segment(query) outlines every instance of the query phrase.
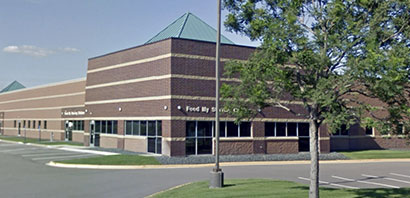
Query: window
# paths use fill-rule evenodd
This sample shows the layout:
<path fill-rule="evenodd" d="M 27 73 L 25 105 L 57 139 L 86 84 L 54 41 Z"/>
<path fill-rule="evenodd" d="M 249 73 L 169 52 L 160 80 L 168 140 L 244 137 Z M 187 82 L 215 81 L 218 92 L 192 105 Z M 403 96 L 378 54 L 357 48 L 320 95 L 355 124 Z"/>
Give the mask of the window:
<path fill-rule="evenodd" d="M 38 128 L 41 128 L 41 121 L 38 121 Z"/>
<path fill-rule="evenodd" d="M 96 121 L 95 122 L 95 131 L 96 133 L 113 134 L 117 134 L 118 132 L 118 121 L 114 120 L 98 120 Z M 83 129 L 84 127 L 83 121 L 82 121 L 76 126 L 78 126 Z"/>
<path fill-rule="evenodd" d="M 398 135 L 403 135 L 404 133 L 404 128 L 403 124 L 398 124 L 396 127 L 396 131 Z"/>
<path fill-rule="evenodd" d="M 125 132 L 126 135 L 145 136 L 154 136 L 152 137 L 158 136 L 162 136 L 162 122 L 160 121 L 141 121 L 135 120 L 133 121 L 126 121 L 124 122 Z"/>
<path fill-rule="evenodd" d="M 125 121 L 125 134 L 128 135 L 132 135 L 133 129 L 133 121 Z"/>
<path fill-rule="evenodd" d="M 206 121 L 187 121 L 186 124 L 186 139 L 185 143 L 186 149 L 186 154 L 188 155 L 207 154 L 211 154 L 212 152 L 212 136 L 214 128 L 213 123 L 214 122 Z"/>
<path fill-rule="evenodd" d="M 14 120 L 14 128 L 18 127 L 17 126 L 17 122 L 18 121 Z"/>
<path fill-rule="evenodd" d="M 243 137 L 250 137 L 251 135 L 251 123 L 249 122 L 241 122 L 239 126 L 240 126 L 240 135 L 238 136 Z"/>
<path fill-rule="evenodd" d="M 147 136 L 147 151 L 153 153 L 158 153 L 158 154 L 162 153 L 162 122 L 160 121 L 141 121 L 136 120 L 132 121 L 125 121 L 124 124 L 126 135 L 145 136 Z M 113 124 L 116 125 L 116 123 Z"/>
<path fill-rule="evenodd" d="M 23 123 L 23 128 L 26 128 L 26 120 L 24 120 Z"/>
<path fill-rule="evenodd" d="M 366 127 L 365 130 L 365 134 L 368 135 L 373 135 L 373 128 L 371 127 Z"/>
<path fill-rule="evenodd" d="M 308 137 L 310 136 L 309 129 L 309 123 L 298 123 L 298 135 L 301 137 Z"/>
<path fill-rule="evenodd" d="M 34 129 L 36 125 L 36 121 L 34 120 L 33 120 L 33 127 Z"/>
<path fill-rule="evenodd" d="M 96 133 L 100 133 L 101 131 L 101 121 L 95 121 L 95 131 Z"/>
<path fill-rule="evenodd" d="M 276 125 L 276 136 L 286 136 L 286 123 L 281 123 L 277 122 Z"/>
<path fill-rule="evenodd" d="M 220 137 L 250 137 L 251 135 L 251 123 L 249 122 L 242 122 L 238 125 L 233 122 L 220 122 Z"/>
<path fill-rule="evenodd" d="M 156 122 L 154 121 L 148 121 L 148 136 L 155 136 L 156 134 Z"/>
<path fill-rule="evenodd" d="M 69 123 L 70 121 L 73 125 L 72 130 L 81 131 L 85 130 L 84 129 L 84 121 L 82 120 L 70 120 Z M 97 121 L 94 122 L 97 124 Z"/>
<path fill-rule="evenodd" d="M 290 136 L 297 136 L 297 123 L 287 123 L 287 135 Z"/>
<path fill-rule="evenodd" d="M 283 122 L 265 122 L 265 136 L 268 137 L 297 137 L 295 136 L 304 137 L 309 137 L 309 123 Z"/>
<path fill-rule="evenodd" d="M 238 137 L 238 125 L 237 125 L 233 122 L 226 122 L 227 126 L 226 128 L 227 132 L 226 130 L 227 137 Z"/>
<path fill-rule="evenodd" d="M 130 123 L 132 122 L 132 130 L 130 135 L 140 135 L 140 121 L 129 121 Z"/>
<path fill-rule="evenodd" d="M 29 119 L 27 124 L 28 126 L 28 128 L 32 127 L 30 125 L 31 121 Z"/>
<path fill-rule="evenodd" d="M 44 121 L 44 129 L 47 129 L 47 121 Z"/>
<path fill-rule="evenodd" d="M 225 137 L 226 135 L 225 136 L 226 127 L 226 123 L 224 122 L 220 122 L 220 127 L 219 125 L 220 129 L 219 127 L 220 135 L 220 137 Z"/>
<path fill-rule="evenodd" d="M 348 134 L 347 126 L 344 124 L 340 127 L 341 128 L 337 130 L 336 133 L 333 133 L 334 136 L 347 136 Z"/>
<path fill-rule="evenodd" d="M 275 123 L 267 122 L 265 124 L 265 136 L 269 137 L 271 136 L 275 136 Z"/>
<path fill-rule="evenodd" d="M 147 122 L 145 121 L 140 121 L 140 135 L 142 136 L 146 136 L 147 132 L 146 133 L 147 127 Z"/>

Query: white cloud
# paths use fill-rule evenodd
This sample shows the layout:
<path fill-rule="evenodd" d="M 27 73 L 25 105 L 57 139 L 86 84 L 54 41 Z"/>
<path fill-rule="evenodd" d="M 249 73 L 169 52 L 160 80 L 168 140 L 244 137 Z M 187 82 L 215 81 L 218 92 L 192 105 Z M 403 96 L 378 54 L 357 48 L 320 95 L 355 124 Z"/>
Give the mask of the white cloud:
<path fill-rule="evenodd" d="M 10 53 L 16 53 L 33 56 L 40 57 L 45 57 L 58 52 L 67 53 L 73 53 L 81 51 L 79 49 L 70 47 L 60 48 L 58 50 L 54 50 L 50 49 L 42 48 L 36 46 L 30 45 L 23 45 L 19 46 L 13 45 L 11 45 L 4 48 L 3 47 L 3 52 Z"/>
<path fill-rule="evenodd" d="M 8 46 L 4 48 L 3 49 L 4 52 L 11 53 L 18 53 L 32 56 L 43 57 L 47 56 L 51 54 L 52 54 L 56 53 L 52 50 L 47 49 L 34 46 L 30 45 L 22 45 L 20 46 Z"/>
<path fill-rule="evenodd" d="M 76 48 L 68 47 L 63 48 L 59 49 L 64 52 L 79 52 L 80 50 Z"/>

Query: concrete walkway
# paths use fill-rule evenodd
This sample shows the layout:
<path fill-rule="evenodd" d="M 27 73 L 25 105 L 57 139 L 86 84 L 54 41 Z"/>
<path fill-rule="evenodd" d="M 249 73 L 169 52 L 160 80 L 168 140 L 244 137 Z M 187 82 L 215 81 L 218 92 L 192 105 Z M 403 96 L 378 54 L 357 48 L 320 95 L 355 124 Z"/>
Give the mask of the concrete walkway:
<path fill-rule="evenodd" d="M 46 164 L 49 166 L 63 168 L 93 169 L 118 170 L 146 169 L 173 169 L 194 168 L 213 167 L 215 164 L 183 164 L 161 165 L 97 165 L 75 164 L 71 164 L 57 163 L 52 161 Z M 224 167 L 247 166 L 253 166 L 276 165 L 289 165 L 310 164 L 310 161 L 259 161 L 255 162 L 221 162 L 219 166 Z M 320 164 L 352 164 L 375 163 L 401 162 L 410 162 L 410 159 L 370 159 L 368 160 L 332 160 L 320 161 Z"/>

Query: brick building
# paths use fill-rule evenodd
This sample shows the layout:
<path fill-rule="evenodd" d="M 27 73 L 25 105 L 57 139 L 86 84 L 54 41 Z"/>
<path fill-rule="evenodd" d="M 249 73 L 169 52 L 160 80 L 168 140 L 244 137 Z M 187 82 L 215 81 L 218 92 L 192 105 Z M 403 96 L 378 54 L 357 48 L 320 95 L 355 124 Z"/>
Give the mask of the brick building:
<path fill-rule="evenodd" d="M 86 78 L 31 88 L 26 88 L 0 93 L 0 132 L 5 135 L 19 136 L 24 134 L 28 137 L 59 140 L 82 142 L 86 145 L 135 151 L 157 153 L 170 156 L 213 154 L 215 82 L 215 30 L 190 12 L 175 21 L 143 45 L 107 54 L 89 59 Z M 233 122 L 234 118 L 222 114 L 220 150 L 222 154 L 258 154 L 295 153 L 309 150 L 309 121 L 278 108 L 271 107 L 266 109 L 251 122 L 244 121 L 237 125 Z M 320 152 L 327 152 L 338 150 L 385 148 L 408 148 L 405 140 L 398 137 L 383 137 L 374 129 L 363 129 L 358 126 L 353 126 L 349 130 L 341 129 L 331 136 L 325 127 L 320 127 Z M 221 55 L 222 73 L 224 62 L 231 60 L 246 60 L 256 48 L 236 45 L 227 38 L 222 37 Z M 302 103 L 292 102 L 291 106 L 294 111 L 303 111 Z M 223 83 L 235 82 L 235 79 L 222 78 Z"/>

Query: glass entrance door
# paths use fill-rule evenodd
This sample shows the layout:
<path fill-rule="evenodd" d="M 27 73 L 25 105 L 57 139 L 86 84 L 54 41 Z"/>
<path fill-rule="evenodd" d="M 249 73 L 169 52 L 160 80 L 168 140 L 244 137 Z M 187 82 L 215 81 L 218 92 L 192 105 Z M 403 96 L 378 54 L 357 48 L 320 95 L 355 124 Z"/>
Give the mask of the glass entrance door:
<path fill-rule="evenodd" d="M 186 155 L 212 154 L 212 135 L 214 130 L 213 123 L 214 122 L 206 121 L 189 121 L 187 122 L 186 123 Z"/>
<path fill-rule="evenodd" d="M 147 143 L 147 151 L 153 153 L 161 154 L 162 152 L 162 122 L 160 121 L 148 121 L 147 134 L 148 134 Z"/>
<path fill-rule="evenodd" d="M 72 127 L 73 123 L 68 121 L 66 121 L 65 126 L 65 141 L 72 141 Z"/>

